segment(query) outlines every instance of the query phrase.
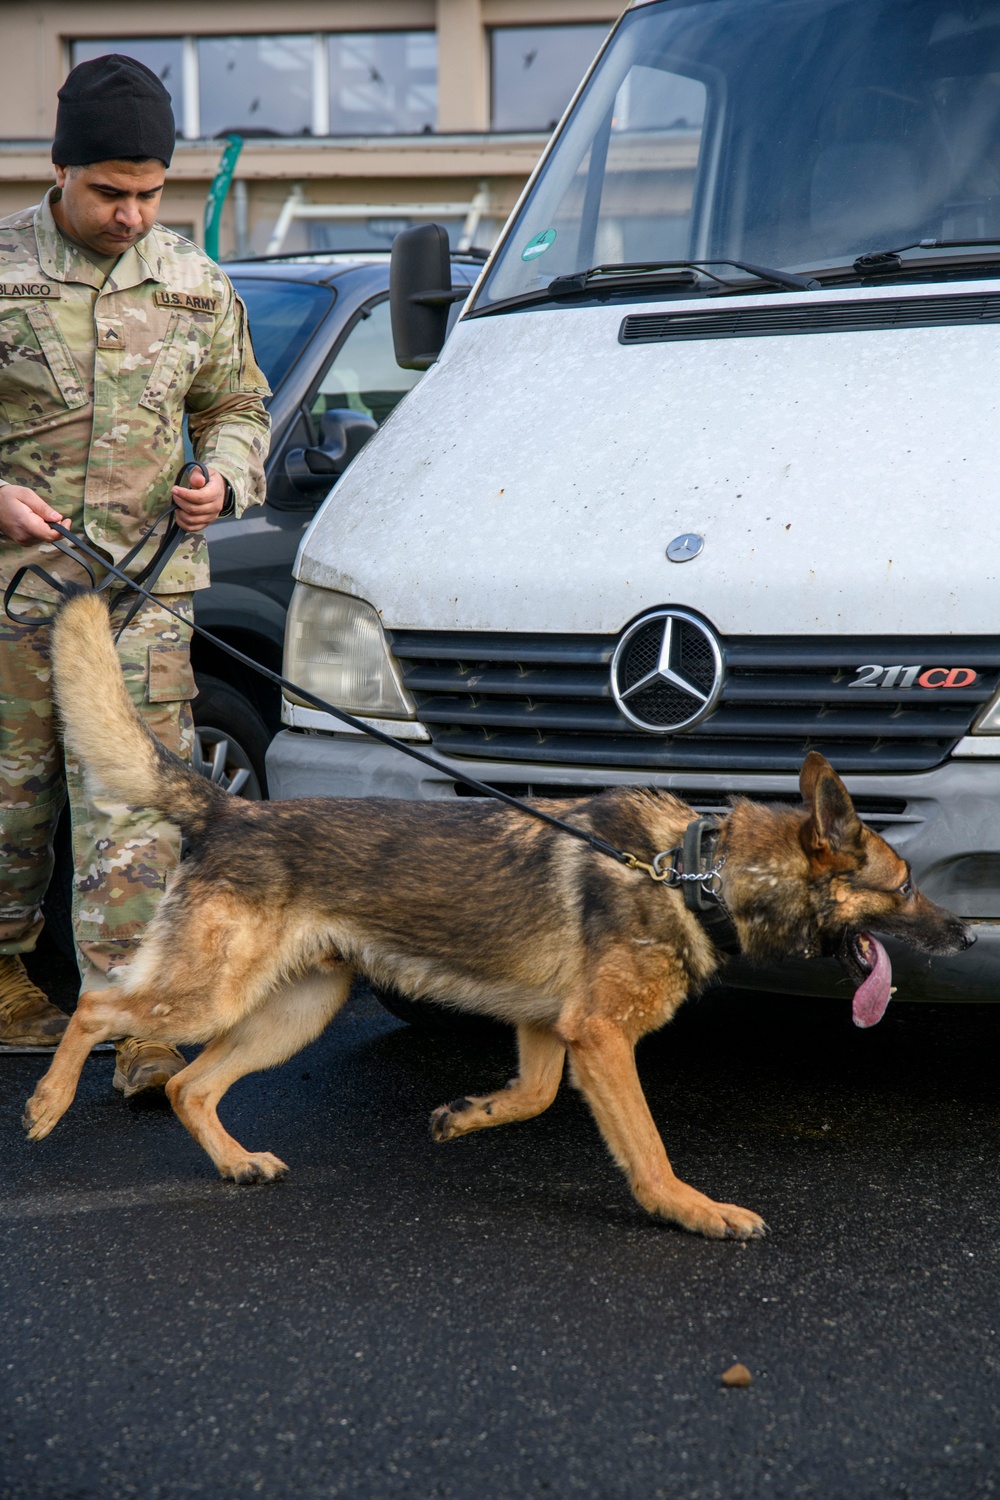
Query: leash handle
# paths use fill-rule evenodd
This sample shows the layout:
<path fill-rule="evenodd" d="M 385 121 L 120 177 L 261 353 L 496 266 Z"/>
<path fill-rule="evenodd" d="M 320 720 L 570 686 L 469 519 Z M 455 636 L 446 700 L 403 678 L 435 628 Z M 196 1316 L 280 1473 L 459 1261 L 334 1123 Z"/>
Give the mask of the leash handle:
<path fill-rule="evenodd" d="M 172 501 L 152 522 L 116 567 L 59 522 L 48 523 L 59 536 L 50 544 L 87 573 L 93 592 L 103 592 L 117 578 L 123 585 L 113 594 L 109 593 L 109 613 L 113 613 L 132 591 L 136 596 L 114 637 L 116 644 L 146 599 L 153 598 L 150 591 L 184 534 L 177 522 L 175 508 Z M 64 584 L 37 564 L 29 564 L 18 570 L 5 591 L 3 600 L 5 615 L 16 623 L 35 626 L 51 623 L 55 614 L 30 617 L 13 610 L 12 602 L 25 576 L 32 573 L 40 578 L 60 596 L 65 592 Z M 125 571 L 140 554 L 152 535 L 166 517 L 168 523 L 153 555 L 134 578 L 125 577 Z M 211 478 L 205 464 L 195 459 L 182 464 L 173 483 L 181 486 L 192 471 L 199 471 L 207 484 Z M 89 558 L 106 570 L 107 575 L 100 585 L 96 585 L 96 574 Z"/>
<path fill-rule="evenodd" d="M 200 472 L 207 485 L 210 481 L 209 471 L 204 463 L 196 459 L 192 459 L 183 463 L 174 480 L 174 487 L 183 487 L 183 480 L 189 477 L 190 471 L 195 470 Z"/>

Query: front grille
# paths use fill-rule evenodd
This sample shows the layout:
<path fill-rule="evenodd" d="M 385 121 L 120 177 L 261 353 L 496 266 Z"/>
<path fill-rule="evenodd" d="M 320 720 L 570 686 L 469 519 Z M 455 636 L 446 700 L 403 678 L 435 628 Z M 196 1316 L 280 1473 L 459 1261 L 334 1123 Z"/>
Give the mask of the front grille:
<path fill-rule="evenodd" d="M 625 345 L 708 339 L 924 328 L 937 326 L 996 325 L 1000 320 L 1000 294 L 956 294 L 798 303 L 718 309 L 686 309 L 682 311 L 626 315 L 619 329 L 619 342 Z"/>
<path fill-rule="evenodd" d="M 731 637 L 720 641 L 726 675 L 719 703 L 709 715 L 686 732 L 651 734 L 631 724 L 620 712 L 610 690 L 610 665 L 618 637 L 597 635 L 398 631 L 387 632 L 405 683 L 437 748 L 450 756 L 557 766 L 627 768 L 639 771 L 750 771 L 797 772 L 808 749 L 820 750 L 841 772 L 919 772 L 940 765 L 1000 682 L 1000 637 Z M 979 675 L 973 686 L 936 689 L 850 686 L 862 665 L 972 668 Z M 694 677 L 699 664 L 689 660 L 686 667 Z"/>

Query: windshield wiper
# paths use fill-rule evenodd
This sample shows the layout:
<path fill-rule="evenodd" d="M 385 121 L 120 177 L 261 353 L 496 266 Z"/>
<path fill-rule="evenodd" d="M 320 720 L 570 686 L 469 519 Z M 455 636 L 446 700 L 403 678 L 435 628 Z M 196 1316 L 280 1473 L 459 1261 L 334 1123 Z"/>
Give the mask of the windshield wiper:
<path fill-rule="evenodd" d="M 927 238 L 888 250 L 864 253 L 853 260 L 853 268 L 860 277 L 869 274 L 890 275 L 907 268 L 911 269 L 919 266 L 920 262 L 912 262 L 908 268 L 900 257 L 910 250 L 961 249 L 992 248 L 995 255 L 1000 255 L 1000 241 L 994 238 L 946 239 Z"/>
<path fill-rule="evenodd" d="M 745 284 L 736 283 L 708 269 L 714 265 L 729 266 L 747 273 L 762 282 L 789 290 L 819 290 L 822 284 L 817 280 L 746 262 L 712 258 L 705 260 L 686 260 L 655 262 L 601 264 L 582 271 L 557 276 L 544 287 L 523 292 L 491 302 L 477 304 L 467 316 L 483 316 L 594 294 L 599 290 L 604 293 L 647 287 L 698 287 L 700 277 L 708 277 L 723 292 L 745 289 Z"/>
<path fill-rule="evenodd" d="M 631 285 L 655 280 L 673 273 L 672 280 L 678 281 L 685 271 L 703 274 L 727 288 L 734 285 L 708 268 L 714 265 L 730 266 L 769 284 L 790 290 L 819 290 L 822 284 L 817 280 L 781 270 L 752 263 L 721 258 L 643 263 L 614 263 L 602 264 L 579 272 L 558 276 L 548 284 L 547 293 L 556 297 L 585 293 L 599 279 L 608 278 L 615 282 Z"/>

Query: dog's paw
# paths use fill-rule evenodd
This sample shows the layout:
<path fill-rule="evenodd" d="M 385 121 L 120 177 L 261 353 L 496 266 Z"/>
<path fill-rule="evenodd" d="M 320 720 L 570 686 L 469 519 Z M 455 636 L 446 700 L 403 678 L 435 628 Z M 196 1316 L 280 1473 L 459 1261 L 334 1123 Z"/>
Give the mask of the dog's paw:
<path fill-rule="evenodd" d="M 52 1094 L 37 1091 L 26 1104 L 22 1124 L 29 1140 L 40 1141 L 49 1134 L 64 1114 L 66 1106 Z"/>
<path fill-rule="evenodd" d="M 468 1127 L 458 1117 L 465 1112 L 475 1108 L 473 1101 L 467 1098 L 460 1098 L 433 1111 L 430 1121 L 431 1136 L 434 1141 L 442 1143 L 466 1133 Z"/>
<path fill-rule="evenodd" d="M 266 1152 L 262 1153 L 248 1154 L 220 1168 L 222 1175 L 240 1184 L 250 1184 L 277 1180 L 286 1174 L 289 1170 L 288 1166 L 273 1154 Z"/>
<path fill-rule="evenodd" d="M 687 1229 L 711 1238 L 726 1238 L 744 1240 L 764 1236 L 768 1227 L 759 1215 L 736 1205 L 717 1203 L 706 1198 L 693 1212 L 689 1211 L 682 1221 Z"/>
<path fill-rule="evenodd" d="M 753 1212 L 734 1205 L 716 1204 L 717 1209 L 725 1224 L 724 1238 L 744 1239 L 763 1237 L 767 1232 L 768 1226 L 760 1216 Z"/>
<path fill-rule="evenodd" d="M 716 1202 L 689 1186 L 675 1182 L 670 1190 L 637 1195 L 646 1209 L 671 1221 L 692 1233 L 715 1239 L 730 1238 L 744 1240 L 763 1236 L 768 1229 L 760 1215 L 735 1205 Z"/>

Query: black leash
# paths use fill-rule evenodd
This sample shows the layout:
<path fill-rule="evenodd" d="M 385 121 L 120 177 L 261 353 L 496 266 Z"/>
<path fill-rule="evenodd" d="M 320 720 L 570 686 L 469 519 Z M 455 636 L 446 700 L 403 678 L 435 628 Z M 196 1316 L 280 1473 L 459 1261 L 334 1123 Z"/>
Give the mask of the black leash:
<path fill-rule="evenodd" d="M 88 574 L 93 592 L 109 590 L 108 611 L 114 610 L 131 591 L 136 597 L 115 637 L 116 641 L 146 599 L 154 603 L 215 646 L 268 681 L 363 734 L 393 748 L 481 794 L 504 803 L 579 840 L 630 869 L 644 871 L 652 880 L 682 892 L 686 907 L 696 915 L 718 948 L 731 952 L 740 951 L 734 925 L 722 901 L 721 876 L 725 855 L 705 869 L 705 860 L 722 830 L 718 818 L 702 816 L 688 825 L 682 845 L 656 854 L 650 863 L 505 792 L 481 782 L 433 756 L 378 729 L 296 685 L 191 621 L 149 591 L 182 536 L 172 505 L 157 518 L 117 566 L 59 522 L 48 523 L 64 540 L 51 544 Z M 5 590 L 3 603 L 7 618 L 33 629 L 51 623 L 51 618 L 17 614 L 11 603 L 25 575 L 36 574 L 58 595 L 66 597 L 73 588 L 34 563 L 19 569 Z M 169 517 L 167 528 L 152 558 L 135 578 L 129 578 L 123 570 L 134 561 L 164 518 Z M 197 461 L 183 465 L 176 482 L 195 467 L 208 479 L 206 467 Z M 99 586 L 91 562 L 108 574 Z M 109 593 L 114 579 L 122 585 L 118 592 Z"/>

